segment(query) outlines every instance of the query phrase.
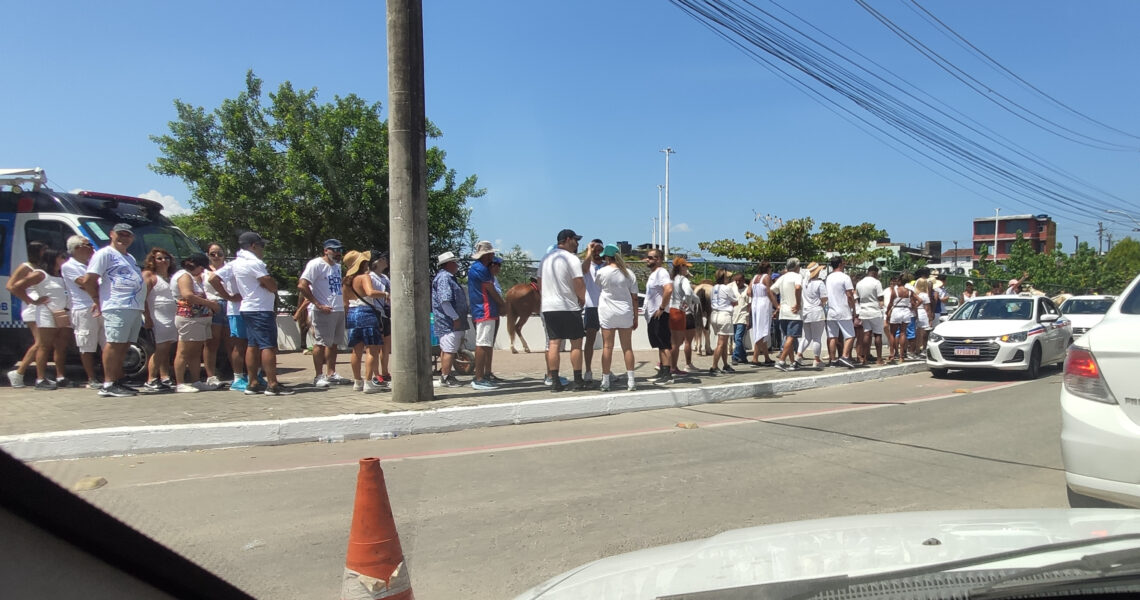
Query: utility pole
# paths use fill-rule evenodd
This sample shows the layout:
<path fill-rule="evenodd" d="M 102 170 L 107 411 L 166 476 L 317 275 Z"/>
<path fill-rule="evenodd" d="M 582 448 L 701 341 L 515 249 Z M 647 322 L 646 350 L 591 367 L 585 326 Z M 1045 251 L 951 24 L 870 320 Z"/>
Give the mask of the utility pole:
<path fill-rule="evenodd" d="M 1113 234 L 1109 231 L 1106 235 L 1107 240 L 1108 244 L 1108 248 L 1109 252 L 1111 252 L 1113 244 Z"/>
<path fill-rule="evenodd" d="M 1073 255 L 1075 257 L 1079 249 L 1079 236 L 1075 235 L 1074 234 L 1074 239 L 1075 243 Z"/>
<path fill-rule="evenodd" d="M 953 240 L 955 251 L 954 249 L 953 266 L 956 275 L 957 273 L 957 269 L 958 247 L 958 240 Z"/>
<path fill-rule="evenodd" d="M 429 262 L 427 233 L 426 134 L 422 0 L 387 0 L 387 30 L 389 109 L 389 220 L 392 276 L 394 293 L 391 299 L 393 333 L 392 372 L 396 375 L 392 398 L 399 402 L 414 402 L 433 399 L 431 348 L 428 327 L 430 311 L 430 279 L 424 271 Z"/>
<path fill-rule="evenodd" d="M 1000 215 L 1000 208 L 995 208 L 995 227 L 994 238 L 993 259 L 995 263 L 997 262 L 998 250 L 998 232 L 1000 224 L 999 213 Z"/>
<path fill-rule="evenodd" d="M 657 234 L 655 246 L 659 249 L 664 240 L 664 236 L 661 229 L 663 221 L 662 218 L 662 196 L 664 188 L 663 184 L 657 184 L 658 194 L 658 215 L 656 221 L 656 228 Z"/>
<path fill-rule="evenodd" d="M 651 247 L 656 248 L 657 247 L 658 221 L 656 217 L 651 218 L 652 228 L 651 234 L 652 242 Z"/>
<path fill-rule="evenodd" d="M 1103 222 L 1098 222 L 1098 254 L 1103 254 L 1103 243 L 1104 231 Z"/>
<path fill-rule="evenodd" d="M 670 228 L 669 203 L 669 160 L 670 154 L 676 153 L 669 146 L 659 152 L 665 153 L 665 173 L 664 196 L 665 201 L 663 229 L 664 233 L 664 246 L 663 250 L 664 256 L 664 260 L 668 262 L 669 250 L 670 252 L 669 241 Z"/>

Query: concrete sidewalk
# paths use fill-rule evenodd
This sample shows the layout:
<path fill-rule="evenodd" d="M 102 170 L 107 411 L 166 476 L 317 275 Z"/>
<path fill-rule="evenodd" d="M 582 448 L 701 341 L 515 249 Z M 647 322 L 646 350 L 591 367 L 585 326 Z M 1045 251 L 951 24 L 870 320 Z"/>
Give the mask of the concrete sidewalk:
<path fill-rule="evenodd" d="M 697 373 L 669 386 L 655 386 L 648 381 L 655 374 L 656 352 L 636 351 L 637 392 L 625 392 L 623 380 L 614 392 L 599 391 L 551 393 L 543 383 L 543 355 L 538 353 L 512 355 L 509 351 L 496 351 L 494 372 L 508 381 L 498 391 L 475 391 L 467 385 L 457 388 L 434 388 L 435 400 L 411 404 L 395 403 L 390 393 L 364 394 L 344 385 L 322 389 L 312 386 L 312 357 L 296 352 L 279 355 L 280 380 L 297 391 L 295 395 L 274 397 L 223 391 L 188 394 L 142 394 L 129 398 L 99 398 L 93 390 L 77 388 L 52 391 L 0 387 L 0 447 L 24 460 L 160 452 L 204 448 L 384 437 L 518 423 L 566 419 L 722 401 L 876 379 L 925 370 L 925 363 L 853 369 L 831 368 L 785 373 L 772 368 L 739 366 L 737 374 L 712 376 Z M 570 376 L 569 355 L 562 355 L 562 374 Z M 595 378 L 600 379 L 599 351 L 594 358 Z M 697 366 L 709 366 L 708 357 L 695 357 Z M 348 364 L 339 364 L 338 373 L 350 376 Z"/>

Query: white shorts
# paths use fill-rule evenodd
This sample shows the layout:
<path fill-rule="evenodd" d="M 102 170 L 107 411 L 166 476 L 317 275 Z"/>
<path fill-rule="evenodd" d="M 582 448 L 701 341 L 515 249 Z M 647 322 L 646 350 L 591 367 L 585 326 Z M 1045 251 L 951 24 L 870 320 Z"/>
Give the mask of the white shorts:
<path fill-rule="evenodd" d="M 455 354 L 460 350 L 467 331 L 463 331 L 455 331 L 445 334 L 439 338 L 439 343 L 441 351 L 445 353 Z"/>
<path fill-rule="evenodd" d="M 77 347 L 80 353 L 93 353 L 105 343 L 102 318 L 92 316 L 90 307 L 83 309 L 73 310 L 70 314 Z"/>
<path fill-rule="evenodd" d="M 837 338 L 841 337 L 845 339 L 850 338 L 854 338 L 854 326 L 853 319 L 846 319 L 842 320 L 831 320 L 827 321 L 828 338 Z"/>
<path fill-rule="evenodd" d="M 21 318 L 24 323 L 37 323 L 37 319 L 39 311 L 39 305 L 31 304 L 24 304 L 21 313 Z"/>
<path fill-rule="evenodd" d="M 876 317 L 874 318 L 862 318 L 862 325 L 865 332 L 869 331 L 874 335 L 883 335 L 884 321 L 882 317 Z"/>
<path fill-rule="evenodd" d="M 896 325 L 901 324 L 905 325 L 909 324 L 912 318 L 912 313 L 908 310 L 896 310 L 898 309 L 892 311 L 890 318 L 890 325 Z"/>
<path fill-rule="evenodd" d="M 719 336 L 728 336 L 733 335 L 733 320 L 731 311 L 719 311 L 713 311 L 711 318 L 711 322 L 713 333 Z"/>
<path fill-rule="evenodd" d="M 476 347 L 494 347 L 496 328 L 496 319 L 490 319 L 475 323 L 476 339 Z"/>
<path fill-rule="evenodd" d="M 924 310 L 919 310 L 917 317 L 917 327 L 924 330 L 929 330 L 932 328 L 930 323 L 928 313 Z"/>
<path fill-rule="evenodd" d="M 66 310 L 60 311 L 54 311 L 45 305 L 40 307 L 36 314 L 36 323 L 39 328 L 58 328 L 62 326 L 66 327 L 70 327 L 70 319 L 69 314 Z"/>

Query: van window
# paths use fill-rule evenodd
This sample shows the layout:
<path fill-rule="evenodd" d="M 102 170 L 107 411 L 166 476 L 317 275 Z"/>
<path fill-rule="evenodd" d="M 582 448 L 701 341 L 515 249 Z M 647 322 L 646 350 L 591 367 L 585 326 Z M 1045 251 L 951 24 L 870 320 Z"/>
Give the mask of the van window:
<path fill-rule="evenodd" d="M 25 242 L 39 241 L 45 243 L 48 247 L 63 251 L 66 247 L 66 240 L 76 232 L 69 224 L 59 221 L 41 220 L 29 220 L 25 226 Z"/>

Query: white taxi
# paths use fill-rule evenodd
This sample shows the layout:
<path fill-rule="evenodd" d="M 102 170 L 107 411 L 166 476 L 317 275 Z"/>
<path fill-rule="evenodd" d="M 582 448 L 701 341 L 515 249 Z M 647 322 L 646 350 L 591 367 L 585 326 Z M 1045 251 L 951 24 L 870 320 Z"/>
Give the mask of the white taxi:
<path fill-rule="evenodd" d="M 930 335 L 926 355 L 927 364 L 935 378 L 943 376 L 951 369 L 974 369 L 1023 371 L 1028 378 L 1036 378 L 1044 364 L 1063 365 L 1066 350 L 1073 340 L 1071 325 L 1050 299 L 1026 294 L 977 297 L 967 302 L 948 320 L 936 326 Z"/>
<path fill-rule="evenodd" d="M 1074 337 L 1078 339 L 1101 320 L 1115 301 L 1117 297 L 1106 295 L 1088 295 L 1084 296 L 1073 296 L 1065 300 L 1060 306 L 1061 311 L 1072 324 Z"/>

